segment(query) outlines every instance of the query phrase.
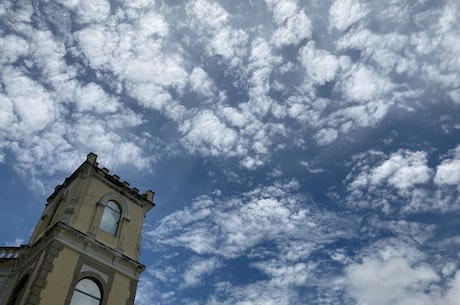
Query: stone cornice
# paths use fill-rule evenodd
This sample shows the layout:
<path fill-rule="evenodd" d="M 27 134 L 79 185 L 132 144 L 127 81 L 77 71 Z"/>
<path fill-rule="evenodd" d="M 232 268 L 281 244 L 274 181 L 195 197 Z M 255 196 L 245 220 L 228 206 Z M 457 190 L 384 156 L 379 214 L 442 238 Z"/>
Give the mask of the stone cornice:
<path fill-rule="evenodd" d="M 145 269 L 144 265 L 130 258 L 118 251 L 106 245 L 62 222 L 58 222 L 50 228 L 31 246 L 23 246 L 22 250 L 19 256 L 15 258 L 16 262 L 22 265 L 35 259 L 36 255 L 40 253 L 54 241 L 56 241 L 65 246 L 109 268 L 114 269 L 132 279 L 137 279 L 141 272 Z"/>
<path fill-rule="evenodd" d="M 58 222 L 56 225 L 56 232 L 53 238 L 69 248 L 81 254 L 83 254 L 87 257 L 95 260 L 109 268 L 115 269 L 118 272 L 123 274 L 133 279 L 137 279 L 140 274 L 145 268 L 145 266 L 138 262 L 130 258 L 118 251 L 109 247 L 89 236 L 71 227 L 64 223 Z"/>

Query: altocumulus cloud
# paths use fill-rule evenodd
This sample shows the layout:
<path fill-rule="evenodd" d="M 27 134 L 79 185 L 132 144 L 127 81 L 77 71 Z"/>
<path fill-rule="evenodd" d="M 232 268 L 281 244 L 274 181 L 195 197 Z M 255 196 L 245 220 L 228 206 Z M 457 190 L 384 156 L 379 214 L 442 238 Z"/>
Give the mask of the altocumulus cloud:
<path fill-rule="evenodd" d="M 193 254 L 186 262 L 175 265 L 184 253 L 178 253 L 171 257 L 161 259 L 150 271 L 151 275 L 158 284 L 168 290 L 174 291 L 174 287 L 167 285 L 179 272 L 184 274 L 183 285 L 189 286 L 197 283 L 201 277 L 214 277 L 221 272 L 226 275 L 230 262 L 236 259 L 243 259 L 251 262 L 249 266 L 255 272 L 265 276 L 246 287 L 233 287 L 230 282 L 233 272 L 229 273 L 229 278 L 221 275 L 216 285 L 215 295 L 208 296 L 210 305 L 217 301 L 230 304 L 234 302 L 254 302 L 254 304 L 264 304 L 274 298 L 283 304 L 288 304 L 297 294 L 299 289 L 321 282 L 321 259 L 311 254 L 338 240 L 355 236 L 357 225 L 351 217 L 345 215 L 341 218 L 337 215 L 321 210 L 313 204 L 306 204 L 312 200 L 299 193 L 299 186 L 296 180 L 269 186 L 256 188 L 239 196 L 224 197 L 219 193 L 211 197 L 198 197 L 190 207 L 172 214 L 164 218 L 155 230 L 146 232 L 146 237 L 154 251 L 160 251 L 164 247 L 184 247 Z M 225 288 L 226 293 L 232 294 L 232 300 L 223 299 L 220 290 Z M 241 295 L 241 288 L 250 294 Z M 165 272 L 170 274 L 164 277 Z"/>
<path fill-rule="evenodd" d="M 408 304 L 459 304 L 458 254 L 460 250 L 457 218 L 460 210 L 460 111 L 460 34 L 458 1 L 403 1 L 333 0 L 312 2 L 259 0 L 237 3 L 221 0 L 162 1 L 138 0 L 25 1 L 21 0 L 0 3 L 0 163 L 31 183 L 33 189 L 48 192 L 63 175 L 74 169 L 89 151 L 95 151 L 107 165 L 147 186 L 158 180 L 158 206 L 146 222 L 143 256 L 147 269 L 140 283 L 137 304 Z"/>
<path fill-rule="evenodd" d="M 339 137 L 359 127 L 373 126 L 379 123 L 393 107 L 416 107 L 428 88 L 436 92 L 440 88 L 455 100 L 457 89 L 455 79 L 459 66 L 455 50 L 459 48 L 455 18 L 458 7 L 454 0 L 429 9 L 420 4 L 401 4 L 387 3 L 375 7 L 364 1 L 352 0 L 332 1 L 330 5 L 304 6 L 294 1 L 242 4 L 229 11 L 227 5 L 212 1 L 190 1 L 186 6 L 161 6 L 142 1 L 113 3 L 106 1 L 49 2 L 38 5 L 20 1 L 14 6 L 9 2 L 2 5 L 5 33 L 1 40 L 4 87 L 2 115 L 8 123 L 16 118 L 18 124 L 8 124 L 12 129 L 9 135 L 20 131 L 15 127 L 37 133 L 47 131 L 58 118 L 66 120 L 82 115 L 110 119 L 103 113 L 134 109 L 134 103 L 147 110 L 160 112 L 166 120 L 170 120 L 182 134 L 183 149 L 191 153 L 234 156 L 236 144 L 241 161 L 250 168 L 266 163 L 269 148 L 276 146 L 275 140 L 303 136 L 297 132 L 296 124 L 285 119 L 289 115 L 302 120 L 305 132 L 313 135 L 318 144 L 332 144 Z M 231 138 L 224 142 L 221 135 L 193 136 L 202 132 L 204 119 L 208 119 L 206 126 L 215 126 L 224 106 L 250 121 L 245 127 L 233 131 L 224 125 L 220 125 Z M 118 128 L 134 132 L 143 120 L 134 117 L 131 121 L 121 123 Z M 219 74 L 212 65 L 221 70 L 228 69 L 226 86 L 217 85 Z M 259 28 L 247 18 L 251 9 L 258 9 Z M 39 113 L 32 117 L 24 103 L 34 100 Z M 296 105 L 284 102 L 296 97 L 298 93 L 309 98 Z M 328 16 L 329 28 L 315 28 L 321 25 L 317 14 Z M 395 31 L 385 28 L 384 18 L 397 22 Z M 190 93 L 196 93 L 194 100 L 212 100 L 217 103 L 198 103 L 189 101 Z M 59 136 L 71 147 L 77 145 L 66 133 Z M 138 141 L 132 141 L 131 146 L 143 151 L 148 147 Z M 322 99 L 325 84 L 335 93 Z M 245 90 L 245 95 L 237 96 L 233 94 L 238 87 Z M 105 130 L 119 134 L 116 127 L 107 125 Z M 69 103 L 76 103 L 76 111 L 69 112 Z M 290 77 L 277 73 L 288 68 Z M 204 62 L 199 54 L 203 52 L 209 60 Z M 311 39 L 314 28 L 319 37 Z M 139 155 L 143 162 L 149 162 L 147 157 Z M 201 149 L 204 140 L 209 149 Z M 108 145 L 103 151 L 110 155 Z M 393 14 L 402 15 L 400 21 Z M 30 146 L 26 141 L 19 146 Z M 287 46 L 293 51 L 284 52 Z M 23 91 L 25 85 L 30 91 Z"/>

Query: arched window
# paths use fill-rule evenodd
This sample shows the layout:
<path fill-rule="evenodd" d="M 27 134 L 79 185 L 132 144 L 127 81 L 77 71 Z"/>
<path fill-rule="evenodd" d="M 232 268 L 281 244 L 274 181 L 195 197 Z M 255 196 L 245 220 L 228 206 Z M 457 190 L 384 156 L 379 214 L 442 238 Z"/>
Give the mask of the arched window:
<path fill-rule="evenodd" d="M 100 288 L 98 284 L 93 280 L 89 278 L 84 278 L 79 281 L 75 287 L 71 300 L 70 305 L 100 305 L 102 297 Z"/>
<path fill-rule="evenodd" d="M 100 225 L 100 229 L 107 232 L 113 234 L 111 235 L 116 235 L 117 230 L 120 219 L 121 213 L 120 209 L 117 203 L 116 203 L 112 201 L 108 201 L 105 206 L 104 211 Z"/>
<path fill-rule="evenodd" d="M 19 304 L 20 301 L 26 284 L 29 278 L 29 274 L 27 274 L 23 276 L 16 286 L 11 295 L 8 303 L 6 304 L 10 305 L 14 305 Z"/>

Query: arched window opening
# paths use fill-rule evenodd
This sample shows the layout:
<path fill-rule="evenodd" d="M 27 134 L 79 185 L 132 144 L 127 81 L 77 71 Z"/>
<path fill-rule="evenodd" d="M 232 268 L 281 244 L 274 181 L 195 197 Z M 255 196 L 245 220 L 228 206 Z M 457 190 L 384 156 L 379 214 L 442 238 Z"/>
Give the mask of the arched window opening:
<path fill-rule="evenodd" d="M 108 201 L 106 204 L 100 225 L 100 229 L 109 233 L 113 235 L 116 235 L 117 230 L 120 219 L 121 213 L 119 206 L 116 203 L 112 201 Z"/>
<path fill-rule="evenodd" d="M 16 286 L 11 295 L 8 303 L 6 304 L 10 305 L 14 305 L 19 304 L 26 284 L 29 278 L 29 274 L 25 274 L 27 275 L 23 276 Z"/>
<path fill-rule="evenodd" d="M 100 288 L 98 284 L 93 280 L 89 278 L 84 278 L 79 281 L 75 287 L 70 304 L 71 305 L 100 305 L 102 297 Z"/>

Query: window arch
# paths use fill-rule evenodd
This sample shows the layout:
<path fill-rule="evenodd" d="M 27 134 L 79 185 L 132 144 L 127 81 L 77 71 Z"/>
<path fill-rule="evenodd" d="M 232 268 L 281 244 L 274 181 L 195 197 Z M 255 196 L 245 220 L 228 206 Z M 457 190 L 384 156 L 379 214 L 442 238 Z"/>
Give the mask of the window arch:
<path fill-rule="evenodd" d="M 116 235 L 121 216 L 121 211 L 119 206 L 116 202 L 112 201 L 107 201 L 104 210 L 100 225 L 100 229 L 111 234 L 115 236 Z"/>
<path fill-rule="evenodd" d="M 7 304 L 10 305 L 14 305 L 19 304 L 20 301 L 26 285 L 29 278 L 29 274 L 25 274 L 20 280 L 15 287 L 13 291 Z"/>
<path fill-rule="evenodd" d="M 82 278 L 77 284 L 74 289 L 72 297 L 69 305 L 100 305 L 102 298 L 102 294 L 100 286 L 94 279 L 90 278 Z"/>

